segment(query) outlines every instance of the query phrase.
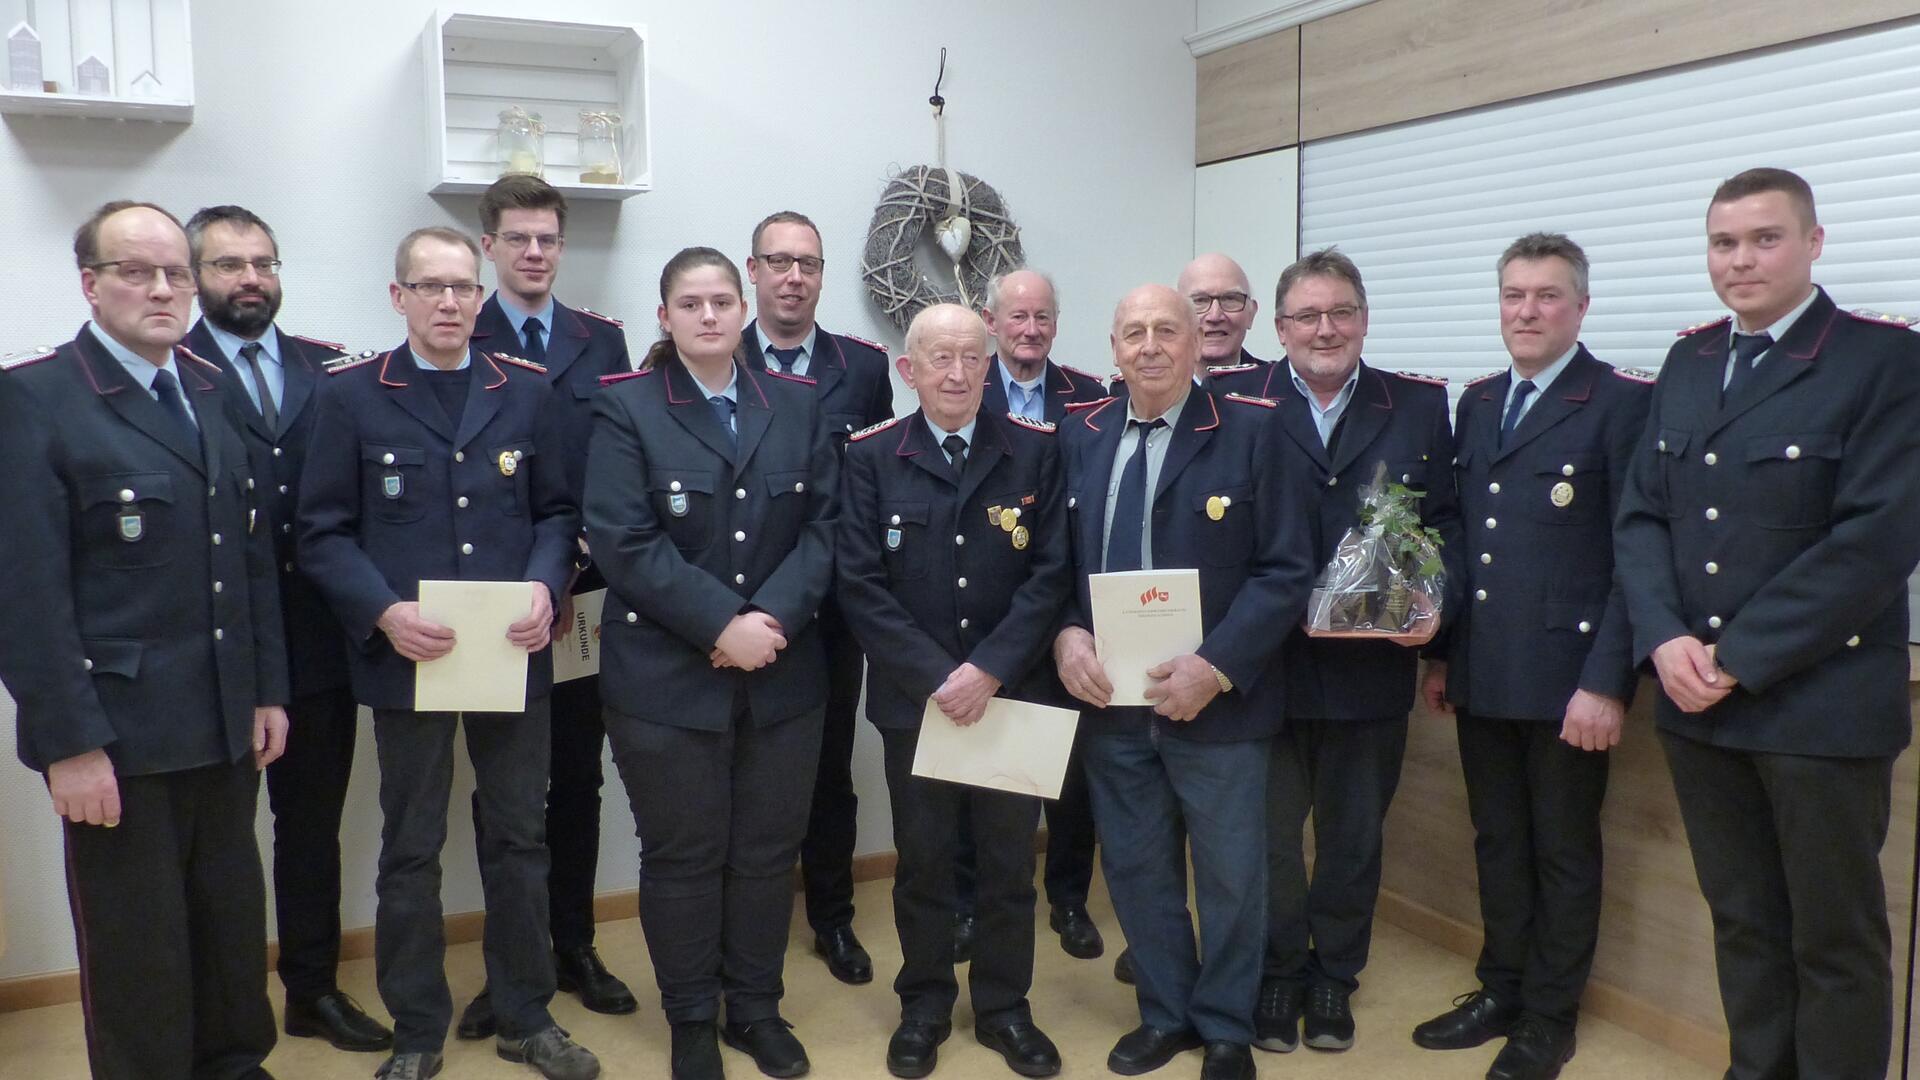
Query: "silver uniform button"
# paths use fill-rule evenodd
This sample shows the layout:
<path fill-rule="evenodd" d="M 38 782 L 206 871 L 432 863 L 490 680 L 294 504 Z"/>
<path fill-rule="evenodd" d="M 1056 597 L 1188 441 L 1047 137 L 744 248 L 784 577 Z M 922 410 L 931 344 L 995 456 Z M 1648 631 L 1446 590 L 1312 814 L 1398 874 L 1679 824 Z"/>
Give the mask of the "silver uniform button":
<path fill-rule="evenodd" d="M 1497 519 L 1490 517 L 1485 520 L 1485 527 L 1490 530 L 1497 528 Z"/>
<path fill-rule="evenodd" d="M 1327 486 L 1332 487 L 1337 486 L 1338 480 L 1337 476 L 1335 477 L 1330 477 L 1327 482 Z"/>
<path fill-rule="evenodd" d="M 282 525 L 282 530 L 283 534 L 290 534 L 292 530 L 292 527 L 291 523 L 286 523 Z"/>
<path fill-rule="evenodd" d="M 746 533 L 743 531 L 736 531 L 734 534 L 734 540 L 737 542 L 744 542 L 746 539 Z"/>
<path fill-rule="evenodd" d="M 211 541 L 213 545 L 218 546 L 222 543 L 222 536 L 218 533 L 213 533 L 211 536 Z"/>
<path fill-rule="evenodd" d="M 1411 483 L 1411 473 L 1402 473 L 1402 483 Z"/>
<path fill-rule="evenodd" d="M 957 546 L 963 546 L 965 542 L 965 536 L 961 534 L 957 534 L 954 541 Z"/>
<path fill-rule="evenodd" d="M 625 621 L 630 624 L 638 623 L 637 622 L 638 617 L 636 612 L 629 611 L 625 617 Z"/>
<path fill-rule="evenodd" d="M 1785 451 L 1785 456 L 1789 459 L 1798 459 L 1801 455 L 1801 448 L 1797 445 L 1789 445 Z M 1857 638 L 1848 643 L 1853 644 L 1857 642 Z"/>
<path fill-rule="evenodd" d="M 467 508 L 469 505 L 469 499 L 465 496 L 459 496 L 456 501 L 457 508 Z"/>
<path fill-rule="evenodd" d="M 133 502 L 137 496 L 132 489 L 121 489 L 118 494 L 120 502 Z"/>
<path fill-rule="evenodd" d="M 1848 639 L 1845 643 L 1847 647 L 1851 648 L 1859 646 L 1861 642 L 1860 636 L 1854 635 Z"/>
<path fill-rule="evenodd" d="M 1068 503 L 1068 508 L 1073 509 L 1077 507 L 1077 497 L 1070 496 Z"/>
<path fill-rule="evenodd" d="M 963 589 L 967 587 L 967 580 L 964 576 L 957 579 L 957 586 Z"/>
<path fill-rule="evenodd" d="M 1592 624 L 1588 620 L 1583 620 L 1578 623 L 1578 631 L 1584 634 L 1591 632 Z"/>
<path fill-rule="evenodd" d="M 83 670 L 87 671 L 91 671 L 94 666 L 93 661 L 89 658 L 83 658 Z"/>
<path fill-rule="evenodd" d="M 1716 453 L 1712 452 L 1708 452 L 1703 455 L 1703 463 L 1710 466 L 1717 464 L 1718 458 Z"/>
<path fill-rule="evenodd" d="M 1501 487 L 1498 482 L 1493 482 L 1488 485 L 1488 493 L 1495 494 L 1500 493 Z"/>
<path fill-rule="evenodd" d="M 1483 565 L 1490 565 L 1493 560 L 1491 553 L 1481 553 L 1480 560 Z"/>
<path fill-rule="evenodd" d="M 804 482 L 796 482 L 793 490 L 797 493 L 804 493 L 805 489 L 805 485 Z"/>
<path fill-rule="evenodd" d="M 1569 463 L 1563 465 L 1561 471 L 1564 476 L 1571 476 L 1575 474 L 1575 469 L 1573 465 Z"/>
<path fill-rule="evenodd" d="M 457 463 L 464 463 L 464 451 L 457 451 L 454 455 L 454 461 Z"/>
<path fill-rule="evenodd" d="M 216 628 L 213 634 L 215 640 L 220 641 L 224 639 L 224 631 L 220 628 Z"/>
<path fill-rule="evenodd" d="M 284 495 L 289 494 L 289 489 L 288 485 L 278 485 L 278 493 Z"/>
<path fill-rule="evenodd" d="M 277 446 L 272 449 L 272 456 L 277 457 L 283 456 L 283 449 Z"/>
<path fill-rule="evenodd" d="M 208 497 L 211 499 L 217 497 L 217 487 L 209 487 L 208 492 Z"/>
<path fill-rule="evenodd" d="M 471 555 L 474 549 L 473 545 L 470 543 L 463 543 L 461 549 L 462 555 Z"/>
<path fill-rule="evenodd" d="M 224 588 L 224 582 L 216 580 L 213 584 L 213 592 L 217 594 L 222 593 Z"/>
<path fill-rule="evenodd" d="M 294 563 L 288 562 L 283 565 L 283 570 L 289 573 L 293 572 L 295 568 Z"/>
<path fill-rule="evenodd" d="M 1485 601 L 1488 596 L 1486 589 L 1476 590 L 1475 597 L 1477 601 Z"/>
<path fill-rule="evenodd" d="M 964 630 L 969 628 L 969 619 L 963 618 L 959 622 L 959 628 Z"/>
<path fill-rule="evenodd" d="M 1709 507 L 1704 512 L 1705 518 L 1710 521 L 1717 521 L 1719 514 L 1718 508 Z"/>
<path fill-rule="evenodd" d="M 1723 626 L 1723 622 L 1722 617 L 1717 616 L 1710 616 L 1707 621 L 1710 628 L 1717 629 Z"/>
<path fill-rule="evenodd" d="M 1704 565 L 1704 569 L 1707 574 L 1712 575 L 1719 573 L 1719 567 L 1717 562 L 1709 561 Z"/>
<path fill-rule="evenodd" d="M 734 580 L 736 584 L 744 584 L 746 579 L 744 573 L 736 573 Z"/>
<path fill-rule="evenodd" d="M 394 454 L 389 452 L 384 454 L 382 458 L 382 463 L 388 465 L 393 465 L 396 459 Z"/>
<path fill-rule="evenodd" d="M 747 496 L 747 491 L 743 488 L 739 488 L 734 492 L 736 500 L 744 500 Z"/>
<path fill-rule="evenodd" d="M 890 517 L 889 525 L 897 525 L 901 524 L 901 517 L 896 514 Z"/>
<path fill-rule="evenodd" d="M 1662 452 L 1665 452 L 1667 448 L 1666 440 L 1662 439 L 1657 441 L 1657 449 Z"/>
<path fill-rule="evenodd" d="M 669 492 L 680 492 L 682 488 L 681 482 L 676 480 L 669 483 Z"/>

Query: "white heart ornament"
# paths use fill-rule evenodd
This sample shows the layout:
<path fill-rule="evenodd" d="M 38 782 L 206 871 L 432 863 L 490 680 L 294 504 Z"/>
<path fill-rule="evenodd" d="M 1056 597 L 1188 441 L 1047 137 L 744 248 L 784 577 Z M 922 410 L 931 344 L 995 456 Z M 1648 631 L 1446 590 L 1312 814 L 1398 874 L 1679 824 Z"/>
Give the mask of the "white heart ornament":
<path fill-rule="evenodd" d="M 971 236 L 971 222 L 965 215 L 957 214 L 937 224 L 935 231 L 936 240 L 942 250 L 956 263 L 960 262 L 969 247 Z"/>

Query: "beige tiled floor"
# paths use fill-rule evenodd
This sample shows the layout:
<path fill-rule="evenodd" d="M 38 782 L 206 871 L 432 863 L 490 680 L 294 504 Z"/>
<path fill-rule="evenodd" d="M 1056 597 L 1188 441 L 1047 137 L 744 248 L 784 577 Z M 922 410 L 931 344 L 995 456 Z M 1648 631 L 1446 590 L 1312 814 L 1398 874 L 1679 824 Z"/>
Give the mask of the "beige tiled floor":
<path fill-rule="evenodd" d="M 1419 1050 L 1407 1039 L 1411 1026 L 1442 1008 L 1472 979 L 1470 962 L 1389 926 L 1381 925 L 1363 990 L 1354 999 L 1359 1042 L 1340 1055 L 1303 1050 L 1287 1055 L 1255 1054 L 1263 1077 L 1468 1080 L 1482 1076 L 1498 1046 L 1444 1054 Z M 839 1080 L 884 1080 L 884 1046 L 899 1014 L 888 983 L 899 959 L 884 880 L 860 885 L 856 928 L 876 960 L 877 980 L 863 987 L 844 987 L 811 955 L 803 921 L 796 918 L 787 971 L 786 1015 L 809 1050 L 815 1077 Z M 1065 1078 L 1109 1077 L 1104 1061 L 1114 1039 L 1138 1021 L 1131 989 L 1110 978 L 1118 931 L 1104 897 L 1092 905 L 1110 944 L 1107 958 L 1076 962 L 1059 951 L 1041 919 L 1038 968 L 1031 997 L 1037 1020 L 1063 1051 Z M 600 1055 L 608 1078 L 664 1078 L 667 1040 L 637 920 L 602 924 L 598 942 L 610 965 L 636 988 L 643 1005 L 635 1017 L 605 1017 L 586 1012 L 568 995 L 556 999 L 554 1010 L 560 1022 Z M 87 1075 L 78 1006 L 68 1005 L 0 1016 L 0 1079 L 79 1080 Z M 1581 1025 L 1579 1053 L 1564 1075 L 1570 1078 L 1710 1080 L 1717 1074 L 1610 1024 L 1589 1018 Z M 383 1055 L 344 1054 L 313 1040 L 284 1038 L 267 1064 L 280 1080 L 360 1080 L 371 1075 Z M 973 1041 L 964 989 L 953 1038 L 943 1047 L 937 1077 L 997 1080 L 1015 1075 Z M 491 1044 L 450 1043 L 446 1080 L 516 1080 L 535 1074 L 495 1058 Z M 482 981 L 478 943 L 452 948 L 447 963 L 458 1008 Z M 342 986 L 380 1015 L 370 959 L 344 965 Z M 1154 1077 L 1197 1077 L 1198 1052 L 1184 1055 Z M 725 1050 L 727 1073 L 736 1080 L 759 1076 L 747 1057 Z"/>

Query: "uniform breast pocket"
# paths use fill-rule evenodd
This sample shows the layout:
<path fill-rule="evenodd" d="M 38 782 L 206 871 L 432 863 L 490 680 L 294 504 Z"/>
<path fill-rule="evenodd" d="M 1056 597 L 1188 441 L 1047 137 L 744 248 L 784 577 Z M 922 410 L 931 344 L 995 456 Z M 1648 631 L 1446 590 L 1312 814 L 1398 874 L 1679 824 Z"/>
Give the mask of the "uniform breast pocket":
<path fill-rule="evenodd" d="M 1431 463 L 1424 458 L 1417 460 L 1399 460 L 1388 463 L 1388 481 L 1398 483 L 1417 493 L 1424 493 L 1428 488 Z"/>
<path fill-rule="evenodd" d="M 183 523 L 176 518 L 173 476 L 164 472 L 131 472 L 84 477 L 77 486 L 84 561 L 90 565 L 112 569 L 130 569 L 162 566 L 171 560 L 170 546 L 178 541 L 178 531 Z"/>
<path fill-rule="evenodd" d="M 424 473 L 425 469 L 425 453 L 421 448 L 395 445 L 362 444 L 363 502 L 372 518 L 389 523 L 406 523 L 420 519 L 425 513 Z"/>
<path fill-rule="evenodd" d="M 1843 437 L 1833 432 L 1805 432 L 1751 437 L 1746 442 L 1746 457 L 1752 480 L 1745 487 L 1747 501 L 1746 510 L 1760 527 L 1776 529 L 1820 528 L 1830 520 L 1835 483 L 1842 456 Z"/>
<path fill-rule="evenodd" d="M 827 432 L 837 446 L 844 446 L 849 436 L 862 427 L 863 416 L 857 413 L 826 413 L 823 419 Z"/>
<path fill-rule="evenodd" d="M 1693 503 L 1687 472 L 1686 454 L 1692 440 L 1690 431 L 1661 427 L 1656 438 L 1655 449 L 1659 462 L 1660 480 L 1669 518 L 1680 518 Z"/>
<path fill-rule="evenodd" d="M 1530 488 L 1526 510 L 1531 519 L 1548 524 L 1584 524 L 1607 516 L 1607 478 L 1604 455 L 1585 451 L 1581 452 L 1550 452 L 1534 465 L 1535 482 Z"/>
<path fill-rule="evenodd" d="M 530 441 L 517 441 L 491 446 L 487 449 L 488 460 L 492 466 L 491 476 L 497 477 L 501 489 L 499 503 L 502 512 L 510 516 L 527 517 L 530 507 L 530 478 L 534 446 Z"/>
<path fill-rule="evenodd" d="M 714 504 L 715 475 L 709 470 L 694 470 L 663 467 L 653 469 L 649 479 L 649 489 L 652 508 L 676 546 L 683 551 L 698 552 L 711 543 L 718 508 Z"/>
<path fill-rule="evenodd" d="M 923 578 L 929 571 L 931 538 L 928 527 L 929 504 L 925 502 L 885 501 L 879 504 L 879 523 L 883 560 L 890 579 L 899 581 Z"/>
<path fill-rule="evenodd" d="M 1251 486 L 1243 484 L 1210 489 L 1195 496 L 1191 509 L 1197 521 L 1200 558 L 1209 565 L 1230 566 L 1243 564 L 1251 558 L 1255 535 L 1255 510 Z"/>

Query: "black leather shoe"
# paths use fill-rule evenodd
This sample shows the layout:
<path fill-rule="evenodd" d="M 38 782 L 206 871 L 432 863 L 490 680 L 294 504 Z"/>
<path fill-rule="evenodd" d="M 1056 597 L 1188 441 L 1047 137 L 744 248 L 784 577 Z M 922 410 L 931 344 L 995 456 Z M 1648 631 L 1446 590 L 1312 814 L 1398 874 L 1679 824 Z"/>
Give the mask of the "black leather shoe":
<path fill-rule="evenodd" d="M 951 1035 L 951 1023 L 908 1018 L 902 1021 L 889 1041 L 886 1057 L 887 1069 L 891 1075 L 911 1080 L 928 1076 L 936 1066 L 939 1046 Z"/>
<path fill-rule="evenodd" d="M 739 1024 L 728 1022 L 721 1031 L 722 1038 L 728 1046 L 751 1056 L 762 1073 L 770 1077 L 787 1078 L 805 1075 L 809 1071 L 810 1063 L 803 1047 L 790 1030 L 792 1025 L 783 1019 L 774 1017 L 769 1019 Z"/>
<path fill-rule="evenodd" d="M 1061 1060 L 1056 1045 L 1031 1021 L 1015 1021 L 990 1029 L 976 1025 L 975 1036 L 980 1044 L 1000 1054 L 1014 1072 L 1025 1077 L 1050 1077 L 1060 1072 Z"/>
<path fill-rule="evenodd" d="M 1254 1014 L 1254 1046 L 1271 1052 L 1286 1053 L 1295 1050 L 1299 1043 L 1301 1022 L 1306 996 L 1305 987 L 1298 983 L 1263 978 Z"/>
<path fill-rule="evenodd" d="M 1125 948 L 1116 959 L 1113 973 L 1116 980 L 1121 983 L 1129 985 L 1135 985 L 1135 978 L 1131 958 L 1130 948 Z"/>
<path fill-rule="evenodd" d="M 953 925 L 953 961 L 956 965 L 970 962 L 976 933 L 975 917 L 970 914 L 954 916 Z"/>
<path fill-rule="evenodd" d="M 497 1025 L 491 1002 L 489 990 L 485 987 L 463 1010 L 456 1027 L 455 1034 L 458 1039 L 470 1041 L 494 1037 L 497 1033 Z"/>
<path fill-rule="evenodd" d="M 1411 1036 L 1416 1045 L 1431 1050 L 1451 1050 L 1478 1047 L 1495 1038 L 1506 1035 L 1520 1015 L 1519 1006 L 1504 1003 L 1483 989 L 1457 996 L 1450 1010 L 1416 1026 Z"/>
<path fill-rule="evenodd" d="M 1328 1051 L 1344 1051 L 1353 1045 L 1355 1038 L 1355 1027 L 1349 1003 L 1350 991 L 1345 986 L 1331 983 L 1316 983 L 1309 988 L 1304 1018 L 1304 1041 L 1310 1048 Z"/>
<path fill-rule="evenodd" d="M 717 1041 L 716 1026 L 713 1021 L 671 1022 L 670 1080 L 726 1080 Z"/>
<path fill-rule="evenodd" d="M 1553 1080 L 1575 1053 L 1575 1032 L 1571 1027 L 1555 1023 L 1535 1014 L 1524 1013 L 1513 1025 L 1507 1042 L 1495 1059 L 1486 1075 L 1489 1080 Z"/>
<path fill-rule="evenodd" d="M 593 946 L 586 945 L 553 951 L 557 990 L 578 994 L 583 1005 L 592 1012 L 611 1015 L 631 1014 L 637 1010 L 637 1001 L 626 984 L 607 969 Z"/>
<path fill-rule="evenodd" d="M 870 983 L 873 976 L 871 958 L 858 939 L 850 925 L 835 927 L 823 933 L 817 933 L 814 940 L 814 951 L 824 959 L 832 975 L 841 982 L 853 985 Z"/>
<path fill-rule="evenodd" d="M 1250 1048 L 1243 1044 L 1221 1041 L 1216 1041 L 1205 1044 L 1205 1054 L 1200 1075 L 1201 1080 L 1255 1080 L 1256 1070 Z"/>
<path fill-rule="evenodd" d="M 307 1002 L 289 998 L 286 1003 L 284 1027 L 288 1036 L 325 1038 L 335 1049 L 353 1052 L 374 1052 L 388 1049 L 392 1044 L 392 1032 L 365 1013 L 351 997 L 336 990 Z"/>
<path fill-rule="evenodd" d="M 1051 910 L 1048 926 L 1059 935 L 1060 945 L 1068 955 L 1078 959 L 1092 959 L 1100 957 L 1104 951 L 1104 942 L 1097 926 L 1083 904 L 1073 903 L 1054 905 Z"/>
<path fill-rule="evenodd" d="M 1133 1076 L 1153 1071 L 1165 1066 L 1176 1054 L 1203 1046 L 1197 1033 L 1191 1030 L 1165 1031 L 1143 1024 L 1118 1039 L 1107 1060 L 1109 1070 L 1120 1075 Z"/>

